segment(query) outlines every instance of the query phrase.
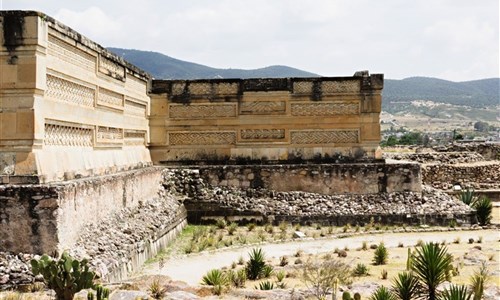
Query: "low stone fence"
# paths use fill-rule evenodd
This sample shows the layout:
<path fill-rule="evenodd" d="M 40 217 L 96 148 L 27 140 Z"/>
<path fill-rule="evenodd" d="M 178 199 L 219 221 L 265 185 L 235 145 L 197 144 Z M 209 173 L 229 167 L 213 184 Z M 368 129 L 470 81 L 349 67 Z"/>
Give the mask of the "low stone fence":
<path fill-rule="evenodd" d="M 92 222 L 96 223 L 105 217 L 125 207 L 132 208 L 150 199 L 157 198 L 161 179 L 161 168 L 150 167 L 143 169 L 123 172 L 111 175 L 95 177 L 50 184 L 32 185 L 0 185 L 0 247 L 0 251 L 7 251 L 33 253 L 60 253 L 65 249 L 71 248 L 76 241 L 84 225 Z"/>
<path fill-rule="evenodd" d="M 448 225 L 454 222 L 458 224 L 468 224 L 475 223 L 475 217 L 473 211 L 466 205 L 444 193 L 428 187 L 419 192 L 386 192 L 359 194 L 337 194 L 333 195 L 294 191 L 280 192 L 264 188 L 254 188 L 250 187 L 243 189 L 225 186 L 215 186 L 205 181 L 202 169 L 198 170 L 172 170 L 165 183 L 168 188 L 179 195 L 185 197 L 184 204 L 188 212 L 188 221 L 195 223 L 213 222 L 216 218 L 223 217 L 233 221 L 250 222 L 263 222 L 278 223 L 282 221 L 297 223 L 318 223 L 326 225 L 364 225 L 371 221 L 388 224 L 411 224 Z"/>
<path fill-rule="evenodd" d="M 446 190 L 450 190 L 457 184 L 464 188 L 472 188 L 477 190 L 492 189 L 500 189 L 500 162 L 496 161 L 487 161 L 470 164 L 460 164 L 456 165 L 444 164 L 436 164 L 426 165 L 422 167 L 422 173 L 423 183 L 427 184 L 439 189 Z"/>
<path fill-rule="evenodd" d="M 372 163 L 307 164 L 295 165 L 243 165 L 215 166 L 198 166 L 194 168 L 200 172 L 200 177 L 213 186 L 239 188 L 243 190 L 250 188 L 256 189 L 261 188 L 277 191 L 302 191 L 323 194 L 367 194 L 383 192 L 397 192 L 410 191 L 417 192 L 421 191 L 421 180 L 420 167 L 417 163 L 397 162 L 376 162 Z"/>
<path fill-rule="evenodd" d="M 383 157 L 398 160 L 405 160 L 418 162 L 423 164 L 432 163 L 450 164 L 467 163 L 483 161 L 485 160 L 481 154 L 474 152 L 438 152 L 416 153 L 410 153 L 386 152 Z"/>

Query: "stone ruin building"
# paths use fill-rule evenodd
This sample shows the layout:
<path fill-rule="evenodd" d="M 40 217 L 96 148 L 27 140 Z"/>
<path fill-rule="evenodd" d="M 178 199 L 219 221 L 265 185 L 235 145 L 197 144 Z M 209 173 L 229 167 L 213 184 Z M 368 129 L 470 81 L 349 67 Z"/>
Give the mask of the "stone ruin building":
<path fill-rule="evenodd" d="M 127 271 L 153 255 L 186 224 L 186 218 L 198 222 L 216 216 L 254 216 L 271 221 L 286 220 L 300 222 L 314 221 L 340 225 L 352 221 L 353 215 L 362 222 L 374 216 L 385 222 L 427 222 L 444 223 L 452 219 L 468 224 L 471 216 L 469 211 L 436 212 L 430 207 L 407 210 L 405 196 L 420 201 L 424 194 L 420 169 L 418 163 L 385 161 L 379 149 L 380 134 L 379 115 L 381 110 L 383 75 L 360 72 L 348 77 L 182 80 L 154 80 L 146 73 L 65 25 L 42 13 L 29 11 L 0 11 L 0 251 L 52 253 L 70 249 L 78 242 L 85 224 L 94 223 L 125 208 L 141 207 L 151 199 L 160 199 L 173 189 L 189 198 L 183 203 L 173 202 L 168 226 L 162 226 L 142 244 L 138 243 L 128 249 L 126 262 L 114 265 L 115 278 L 124 278 Z M 214 203 L 214 187 L 252 191 L 301 192 L 335 196 L 344 195 L 353 203 L 393 201 L 400 207 L 392 211 L 374 209 L 363 215 L 360 211 L 342 214 L 327 206 L 321 213 L 305 213 L 305 208 L 297 209 L 296 213 L 264 212 L 262 204 L 252 206 L 252 197 L 239 200 L 251 203 L 245 208 Z M 172 174 L 182 174 L 174 180 Z"/>

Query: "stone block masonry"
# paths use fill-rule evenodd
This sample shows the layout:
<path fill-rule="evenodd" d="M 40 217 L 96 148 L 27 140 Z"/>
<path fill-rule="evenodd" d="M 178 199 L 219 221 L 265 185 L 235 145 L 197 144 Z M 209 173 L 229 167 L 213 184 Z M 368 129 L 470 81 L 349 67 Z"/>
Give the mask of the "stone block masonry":
<path fill-rule="evenodd" d="M 223 163 L 260 162 L 275 163 L 319 160 L 324 162 L 339 160 L 358 161 L 378 159 L 382 157 L 378 147 L 380 139 L 379 117 L 381 106 L 381 91 L 383 87 L 383 74 L 369 74 L 366 70 L 351 77 L 311 78 L 244 79 L 182 80 L 154 80 L 152 84 L 151 104 L 152 110 L 150 119 L 151 139 L 150 150 L 154 163 L 168 164 L 177 163 Z"/>
<path fill-rule="evenodd" d="M 73 246 L 81 233 L 81 229 L 88 223 L 97 223 L 105 217 L 123 208 L 133 208 L 151 199 L 158 198 L 161 179 L 161 169 L 157 167 L 150 167 L 137 170 L 126 171 L 110 175 L 74 180 L 69 182 L 29 185 L 0 185 L 0 249 L 8 250 L 16 252 L 39 253 L 59 253 Z"/>
<path fill-rule="evenodd" d="M 41 13 L 29 11 L 1 11 L 0 17 L 0 184 L 45 183 L 114 173 L 120 171 L 141 168 L 152 164 L 147 146 L 149 134 L 148 119 L 150 99 L 147 94 L 149 75 L 59 22 Z"/>

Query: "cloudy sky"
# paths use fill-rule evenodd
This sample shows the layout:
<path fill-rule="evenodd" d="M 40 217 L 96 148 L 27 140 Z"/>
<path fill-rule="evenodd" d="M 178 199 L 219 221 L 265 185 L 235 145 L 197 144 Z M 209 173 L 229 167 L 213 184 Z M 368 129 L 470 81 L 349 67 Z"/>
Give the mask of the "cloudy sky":
<path fill-rule="evenodd" d="M 134 0 L 83 0 L 79 1 L 45 0 L 0 0 L 3 9 L 39 10 L 55 18 L 104 46 L 108 46 L 155 51 L 180 59 L 220 68 L 242 68 L 249 69 L 275 65 L 286 65 L 327 76 L 348 76 L 359 70 L 369 70 L 373 73 L 384 73 L 387 78 L 400 79 L 412 76 L 427 76 L 459 81 L 495 77 L 499 77 L 499 0 L 269 0 Z"/>

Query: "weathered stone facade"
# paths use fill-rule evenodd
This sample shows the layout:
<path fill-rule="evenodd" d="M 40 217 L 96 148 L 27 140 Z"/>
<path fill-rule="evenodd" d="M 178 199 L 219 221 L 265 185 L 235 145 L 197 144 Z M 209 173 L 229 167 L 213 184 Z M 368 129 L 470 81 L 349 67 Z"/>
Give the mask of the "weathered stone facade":
<path fill-rule="evenodd" d="M 330 161 L 341 159 L 355 161 L 380 158 L 381 153 L 377 151 L 380 138 L 379 116 L 381 107 L 381 91 L 383 87 L 383 74 L 370 75 L 366 72 L 358 72 L 352 77 L 315 78 L 233 79 L 153 81 L 151 99 L 152 111 L 150 120 L 151 140 L 150 149 L 154 163 L 205 162 L 240 162 L 257 161 L 276 162 L 317 160 Z"/>
<path fill-rule="evenodd" d="M 147 118 L 150 100 L 146 92 L 149 75 L 124 61 L 66 26 L 41 13 L 25 11 L 2 11 L 0 18 L 0 183 L 43 183 L 112 173 L 150 165 L 151 161 L 147 147 L 149 130 Z"/>

